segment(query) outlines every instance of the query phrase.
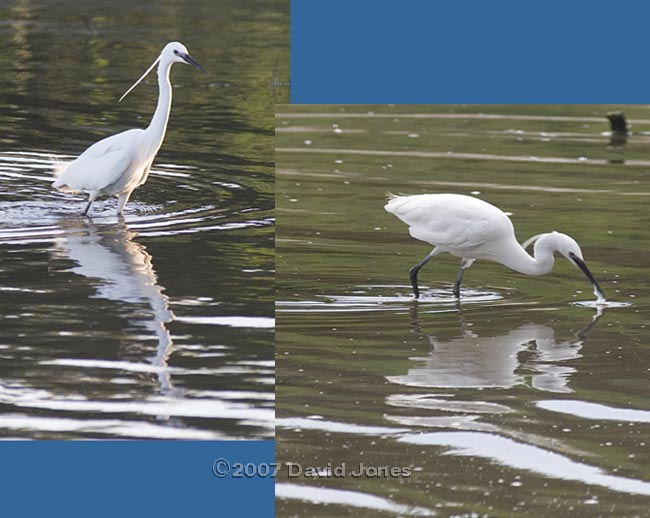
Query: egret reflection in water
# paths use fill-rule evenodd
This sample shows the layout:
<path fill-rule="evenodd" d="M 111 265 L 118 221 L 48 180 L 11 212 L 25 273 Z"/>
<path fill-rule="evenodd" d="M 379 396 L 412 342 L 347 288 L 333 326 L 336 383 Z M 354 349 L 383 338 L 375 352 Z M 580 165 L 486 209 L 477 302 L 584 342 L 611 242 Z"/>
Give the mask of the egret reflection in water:
<path fill-rule="evenodd" d="M 158 281 L 152 262 L 151 256 L 142 245 L 133 239 L 138 235 L 129 229 L 124 221 L 119 221 L 114 225 L 99 226 L 89 221 L 72 220 L 74 225 L 79 225 L 78 230 L 69 232 L 63 237 L 57 238 L 53 254 L 58 258 L 68 258 L 76 264 L 69 269 L 74 273 L 101 283 L 95 285 L 95 294 L 91 296 L 134 305 L 133 318 L 137 327 L 142 327 L 158 340 L 155 353 L 148 359 L 157 372 L 161 393 L 169 393 L 172 388 L 167 362 L 173 344 L 171 336 L 166 326 L 175 317 L 169 308 L 169 301 Z M 148 308 L 145 312 L 136 311 L 136 307 L 144 305 Z"/>
<path fill-rule="evenodd" d="M 113 216 L 110 202 L 98 201 L 92 219 L 80 218 L 75 204 L 66 204 L 49 188 L 52 163 L 69 157 L 37 152 L 0 152 L 0 179 L 15 183 L 12 189 L 0 192 L 0 243 L 4 250 L 0 288 L 5 302 L 0 340 L 3 373 L 0 377 L 0 402 L 8 408 L 0 417 L 0 433 L 32 438 L 92 438 L 103 437 L 210 440 L 237 437 L 268 437 L 273 435 L 274 367 L 268 347 L 273 326 L 270 281 L 247 287 L 248 299 L 240 296 L 240 268 L 242 278 L 270 279 L 265 262 L 246 252 L 251 232 L 271 230 L 273 218 L 258 216 L 256 191 L 241 184 L 215 180 L 209 168 L 210 184 L 195 165 L 161 164 L 152 174 L 157 198 L 134 202 L 124 221 Z M 191 264 L 198 272 L 179 281 L 185 268 L 178 256 L 179 246 L 192 250 Z M 213 253 L 212 245 L 218 232 L 238 233 L 218 256 Z M 154 265 L 158 271 L 177 271 L 177 276 L 161 287 Z M 224 192 L 230 200 L 226 208 L 214 202 Z M 221 305 L 221 296 L 232 301 L 227 308 Z M 169 326 L 174 321 L 173 343 Z"/>
<path fill-rule="evenodd" d="M 434 335 L 423 331 L 415 303 L 411 313 L 413 330 L 427 339 L 431 346 L 430 356 L 411 358 L 415 361 L 422 362 L 419 366 L 409 369 L 408 374 L 399 376 L 386 376 L 389 381 L 406 386 L 449 388 L 508 388 L 526 383 L 526 378 L 521 369 L 531 371 L 530 384 L 534 389 L 560 393 L 574 392 L 567 384 L 576 369 L 560 363 L 578 358 L 587 334 L 594 326 L 602 314 L 599 310 L 590 322 L 576 334 L 573 340 L 560 341 L 555 338 L 555 330 L 547 325 L 525 323 L 507 333 L 496 336 L 480 336 L 471 327 L 467 326 L 460 311 L 461 335 L 446 341 L 439 340 Z M 528 361 L 520 363 L 519 355 L 525 351 L 534 353 Z"/>

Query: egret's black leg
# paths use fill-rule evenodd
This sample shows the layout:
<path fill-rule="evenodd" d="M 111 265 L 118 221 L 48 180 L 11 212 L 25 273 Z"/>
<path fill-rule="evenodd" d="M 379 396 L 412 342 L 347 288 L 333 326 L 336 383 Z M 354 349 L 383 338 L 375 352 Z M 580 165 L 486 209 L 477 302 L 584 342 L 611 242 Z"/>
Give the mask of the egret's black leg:
<path fill-rule="evenodd" d="M 460 288 L 464 272 L 465 266 L 464 268 L 463 263 L 461 263 L 461 267 L 458 273 L 456 281 L 453 288 L 453 294 L 458 300 L 460 297 Z"/>
<path fill-rule="evenodd" d="M 456 281 L 453 288 L 453 294 L 458 300 L 460 297 L 460 288 L 464 272 L 465 269 L 470 267 L 474 263 L 475 259 L 462 259 L 461 262 L 460 269 L 458 273 Z"/>
<path fill-rule="evenodd" d="M 431 253 L 418 263 L 409 270 L 412 285 L 415 298 L 419 298 L 419 290 L 417 282 L 417 275 L 420 269 L 431 260 L 434 255 Z"/>
<path fill-rule="evenodd" d="M 92 200 L 89 200 L 86 206 L 84 212 L 83 210 L 83 215 L 86 216 L 88 216 L 87 215 L 92 203 Z"/>

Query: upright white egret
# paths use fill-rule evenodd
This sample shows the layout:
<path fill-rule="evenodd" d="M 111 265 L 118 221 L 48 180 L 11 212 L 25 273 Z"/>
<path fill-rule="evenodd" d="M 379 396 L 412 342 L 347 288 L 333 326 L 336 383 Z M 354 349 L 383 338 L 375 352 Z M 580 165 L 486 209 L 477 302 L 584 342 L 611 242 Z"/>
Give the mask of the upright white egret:
<path fill-rule="evenodd" d="M 124 207 L 134 189 L 146 181 L 152 163 L 164 139 L 171 106 L 172 90 L 169 75 L 172 64 L 176 62 L 190 64 L 205 72 L 204 68 L 190 56 L 185 46 L 178 42 L 170 42 L 163 49 L 160 55 L 141 77 L 132 85 L 120 99 L 126 97 L 152 70 L 158 64 L 159 95 L 157 106 L 150 124 L 146 129 L 131 129 L 98 141 L 87 149 L 75 160 L 55 171 L 58 177 L 52 186 L 62 191 L 78 193 L 83 192 L 88 194 L 88 202 L 83 213 L 87 214 L 93 201 L 99 196 L 118 196 L 117 214 L 121 215 Z"/>
<path fill-rule="evenodd" d="M 401 196 L 389 195 L 389 199 L 384 208 L 409 226 L 410 236 L 435 246 L 433 250 L 422 260 L 410 269 L 410 276 L 415 298 L 419 297 L 417 278 L 419 270 L 436 255 L 446 252 L 461 258 L 461 266 L 453 290 L 454 297 L 460 298 L 460 286 L 464 270 L 469 267 L 478 259 L 486 259 L 497 262 L 517 271 L 529 275 L 543 275 L 551 271 L 554 263 L 554 253 L 558 252 L 581 270 L 589 279 L 599 300 L 604 300 L 603 292 L 585 264 L 580 247 L 574 239 L 567 235 L 555 231 L 534 236 L 521 245 L 517 242 L 513 226 L 507 215 L 495 206 L 474 197 L 455 194 L 425 194 L 421 195 Z M 530 256 L 524 248 L 534 242 L 534 257 Z"/>

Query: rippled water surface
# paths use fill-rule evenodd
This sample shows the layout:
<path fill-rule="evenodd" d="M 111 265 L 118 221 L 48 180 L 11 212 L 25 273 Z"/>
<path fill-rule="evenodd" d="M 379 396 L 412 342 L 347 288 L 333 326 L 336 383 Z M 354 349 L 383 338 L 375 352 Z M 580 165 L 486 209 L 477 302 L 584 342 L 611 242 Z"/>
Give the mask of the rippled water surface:
<path fill-rule="evenodd" d="M 650 384 L 650 275 L 647 264 L 650 181 L 650 110 L 640 106 L 281 106 L 276 116 L 277 150 L 278 374 L 277 461 L 320 468 L 310 477 L 282 470 L 277 491 L 279 516 L 451 516 L 638 516 L 646 514 L 650 499 L 650 404 L 647 397 Z M 420 271 L 421 300 L 413 301 L 407 270 L 429 252 L 431 247 L 410 237 L 406 226 L 383 209 L 386 193 L 452 192 L 480 197 L 510 213 L 520 241 L 551 229 L 569 233 L 581 244 L 585 259 L 612 304 L 599 306 L 585 277 L 561 257 L 549 275 L 531 278 L 488 261 L 477 261 L 465 274 L 459 305 L 451 295 L 459 260 L 448 255 L 437 256 Z M 625 143 L 612 140 L 605 114 L 616 109 L 624 109 L 634 130 Z M 367 467 L 397 467 L 399 475 L 351 474 L 362 464 Z"/>
<path fill-rule="evenodd" d="M 284 70 L 288 61 L 288 3 L 269 0 L 129 3 L 119 0 L 111 3 L 15 2 L 0 9 L 1 124 L 0 141 L 0 436 L 12 438 L 176 438 L 201 439 L 273 437 L 274 410 L 274 252 L 273 103 L 286 98 Z M 102 199 L 93 205 L 90 218 L 82 217 L 83 197 L 62 194 L 51 189 L 53 165 L 73 158 L 98 139 L 134 127 L 146 127 L 156 105 L 157 87 L 155 74 L 118 105 L 117 100 L 171 39 L 182 41 L 210 73 L 176 64 L 171 72 L 174 98 L 167 136 L 146 184 L 134 192 L 121 221 L 115 217 L 116 199 Z"/>

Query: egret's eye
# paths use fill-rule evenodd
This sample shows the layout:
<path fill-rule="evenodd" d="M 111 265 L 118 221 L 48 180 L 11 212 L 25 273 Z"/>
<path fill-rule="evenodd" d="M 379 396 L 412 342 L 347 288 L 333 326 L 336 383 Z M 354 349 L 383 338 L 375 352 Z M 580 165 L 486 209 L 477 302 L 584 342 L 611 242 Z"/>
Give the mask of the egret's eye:
<path fill-rule="evenodd" d="M 173 52 L 176 56 L 177 55 L 179 54 L 178 50 L 174 49 Z"/>

